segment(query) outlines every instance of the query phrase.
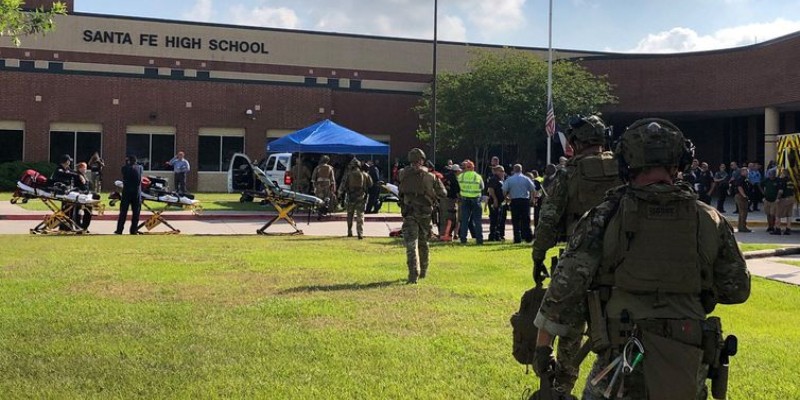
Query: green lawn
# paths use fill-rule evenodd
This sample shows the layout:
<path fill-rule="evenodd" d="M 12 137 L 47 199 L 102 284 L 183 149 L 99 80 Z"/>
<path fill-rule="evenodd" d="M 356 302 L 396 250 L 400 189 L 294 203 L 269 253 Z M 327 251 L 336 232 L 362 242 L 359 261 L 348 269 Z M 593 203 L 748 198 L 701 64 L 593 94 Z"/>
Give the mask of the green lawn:
<path fill-rule="evenodd" d="M 530 248 L 503 244 L 465 246 L 435 245 L 429 277 L 417 286 L 405 286 L 404 249 L 392 239 L 345 240 L 340 238 L 190 237 L 131 237 L 127 236 L 53 237 L 4 236 L 0 262 L 0 383 L 1 398 L 149 398 L 400 399 L 517 399 L 535 379 L 512 359 L 509 317 L 530 281 Z M 753 296 L 745 306 L 719 307 L 726 331 L 739 335 L 741 348 L 731 367 L 731 399 L 800 398 L 800 353 L 793 348 L 800 340 L 800 288 L 754 278 Z"/>

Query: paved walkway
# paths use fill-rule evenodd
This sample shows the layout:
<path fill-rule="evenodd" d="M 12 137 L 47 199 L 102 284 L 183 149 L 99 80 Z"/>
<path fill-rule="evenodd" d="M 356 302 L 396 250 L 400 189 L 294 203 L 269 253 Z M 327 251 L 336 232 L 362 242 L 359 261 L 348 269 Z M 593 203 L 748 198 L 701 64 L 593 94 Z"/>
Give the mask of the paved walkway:
<path fill-rule="evenodd" d="M 754 259 L 748 260 L 747 265 L 752 275 L 758 276 L 791 284 L 800 286 L 800 266 L 790 265 L 781 262 L 788 261 L 800 262 L 800 256 L 788 256 L 786 257 L 774 258 Z"/>

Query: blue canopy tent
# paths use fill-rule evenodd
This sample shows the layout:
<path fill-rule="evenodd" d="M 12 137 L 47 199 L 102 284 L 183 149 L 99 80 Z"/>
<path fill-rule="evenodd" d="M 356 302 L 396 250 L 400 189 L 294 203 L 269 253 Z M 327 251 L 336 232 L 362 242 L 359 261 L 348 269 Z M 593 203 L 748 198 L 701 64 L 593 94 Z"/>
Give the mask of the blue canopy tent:
<path fill-rule="evenodd" d="M 372 155 L 389 155 L 389 146 L 344 127 L 326 119 L 267 144 L 267 152 L 310 153 Z"/>

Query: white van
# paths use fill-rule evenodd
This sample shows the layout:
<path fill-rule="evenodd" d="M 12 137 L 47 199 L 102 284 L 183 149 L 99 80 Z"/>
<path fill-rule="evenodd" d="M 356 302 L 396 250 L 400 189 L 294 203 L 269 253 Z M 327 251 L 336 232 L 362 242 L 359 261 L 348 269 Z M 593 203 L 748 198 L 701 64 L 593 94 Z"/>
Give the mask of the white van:
<path fill-rule="evenodd" d="M 282 189 L 287 190 L 291 189 L 292 178 L 291 177 L 291 164 L 292 160 L 291 153 L 277 153 L 269 155 L 266 160 L 262 160 L 258 165 L 265 173 L 269 180 L 273 182 Z M 242 153 L 237 153 L 232 156 L 228 172 L 228 177 L 227 188 L 229 193 L 244 189 L 243 185 L 253 189 L 256 185 L 255 178 L 251 176 L 248 177 L 240 176 L 243 172 L 242 165 L 250 165 L 251 161 L 248 156 Z"/>

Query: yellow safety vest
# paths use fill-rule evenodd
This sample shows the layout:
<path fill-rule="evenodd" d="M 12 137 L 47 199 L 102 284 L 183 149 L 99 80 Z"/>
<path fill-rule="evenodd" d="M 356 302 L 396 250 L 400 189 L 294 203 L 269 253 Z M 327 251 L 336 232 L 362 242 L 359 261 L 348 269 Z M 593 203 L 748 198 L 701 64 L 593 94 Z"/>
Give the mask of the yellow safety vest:
<path fill-rule="evenodd" d="M 467 171 L 458 176 L 458 180 L 460 187 L 460 192 L 462 197 L 467 198 L 476 198 L 480 197 L 481 193 L 481 188 L 480 186 L 482 179 L 479 174 L 473 171 Z"/>

